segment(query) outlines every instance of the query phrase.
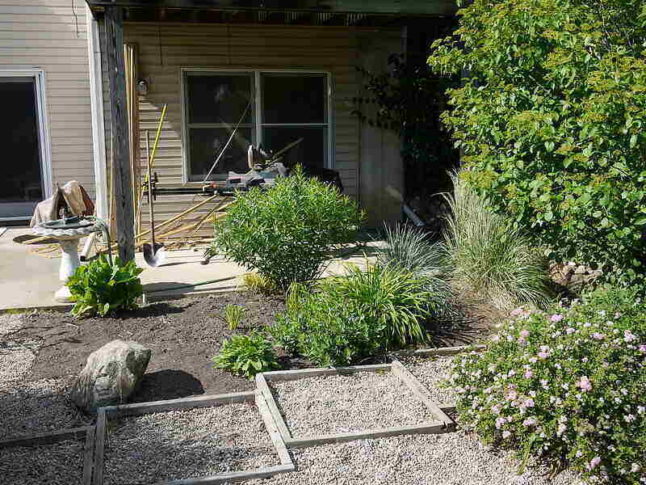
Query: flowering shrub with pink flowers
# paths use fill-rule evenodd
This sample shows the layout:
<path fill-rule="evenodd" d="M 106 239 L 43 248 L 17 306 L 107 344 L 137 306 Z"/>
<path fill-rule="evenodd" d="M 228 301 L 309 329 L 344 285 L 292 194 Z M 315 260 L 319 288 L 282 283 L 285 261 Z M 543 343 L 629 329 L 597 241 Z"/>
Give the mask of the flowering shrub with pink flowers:
<path fill-rule="evenodd" d="M 587 294 L 567 308 L 557 307 L 548 313 L 521 309 L 513 310 L 511 320 L 504 323 L 484 352 L 468 354 L 458 360 L 452 380 L 459 394 L 457 405 L 461 422 L 465 427 L 473 429 L 488 443 L 517 450 L 524 464 L 531 455 L 558 467 L 571 467 L 593 482 L 632 484 L 646 483 L 646 374 L 643 367 L 646 359 L 646 305 L 631 290 L 607 289 Z"/>

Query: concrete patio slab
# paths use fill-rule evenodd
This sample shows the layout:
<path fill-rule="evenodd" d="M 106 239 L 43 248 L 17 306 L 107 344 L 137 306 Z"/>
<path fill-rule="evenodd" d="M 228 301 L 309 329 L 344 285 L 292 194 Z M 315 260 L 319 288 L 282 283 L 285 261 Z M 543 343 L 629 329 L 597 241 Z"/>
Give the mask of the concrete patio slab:
<path fill-rule="evenodd" d="M 0 310 L 59 307 L 63 308 L 70 305 L 58 303 L 54 299 L 54 292 L 59 288 L 58 273 L 60 258 L 56 252 L 47 257 L 33 253 L 34 246 L 19 244 L 13 241 L 17 236 L 32 233 L 28 228 L 9 228 L 0 238 Z M 151 268 L 146 265 L 140 252 L 136 256 L 137 264 L 144 269 L 141 278 L 147 298 L 153 300 L 183 296 L 235 290 L 240 287 L 242 275 L 246 273 L 246 269 L 219 256 L 212 258 L 208 265 L 201 265 L 203 248 L 167 251 L 165 264 L 157 268 Z M 365 266 L 367 260 L 362 249 L 355 252 L 343 251 L 343 255 L 331 261 L 323 276 L 343 273 L 346 262 Z M 369 252 L 374 250 L 378 243 L 369 243 L 365 251 Z"/>

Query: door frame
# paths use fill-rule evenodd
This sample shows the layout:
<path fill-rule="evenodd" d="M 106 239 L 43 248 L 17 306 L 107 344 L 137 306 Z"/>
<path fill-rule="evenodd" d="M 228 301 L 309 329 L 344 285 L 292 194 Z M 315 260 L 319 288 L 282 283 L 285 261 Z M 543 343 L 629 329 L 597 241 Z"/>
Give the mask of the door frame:
<path fill-rule="evenodd" d="M 53 192 L 51 157 L 51 147 L 46 99 L 46 78 L 44 69 L 34 68 L 0 68 L 0 78 L 11 77 L 29 77 L 33 78 L 35 83 L 36 109 L 38 128 L 40 158 L 41 180 L 44 199 L 50 197 Z M 30 217 L 22 217 L 8 217 L 0 218 L 1 221 L 22 220 L 28 220 Z"/>

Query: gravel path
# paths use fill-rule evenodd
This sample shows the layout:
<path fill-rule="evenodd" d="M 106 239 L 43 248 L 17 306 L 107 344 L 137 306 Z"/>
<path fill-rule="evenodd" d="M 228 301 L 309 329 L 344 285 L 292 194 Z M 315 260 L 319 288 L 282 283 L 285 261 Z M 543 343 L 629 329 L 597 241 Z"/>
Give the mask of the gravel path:
<path fill-rule="evenodd" d="M 22 314 L 0 314 L 0 339 L 4 340 L 7 337 L 19 329 L 24 325 L 24 320 Z"/>
<path fill-rule="evenodd" d="M 583 485 L 570 474 L 564 472 L 551 481 L 544 477 L 545 470 L 530 469 L 524 476 L 518 476 L 516 472 L 518 465 L 507 453 L 495 454 L 486 450 L 480 443 L 461 432 L 436 435 L 416 435 L 370 440 L 365 440 L 293 450 L 297 472 L 282 474 L 267 480 L 256 480 L 247 483 L 257 485 L 315 485 L 324 484 L 347 485 L 552 485 Z"/>
<path fill-rule="evenodd" d="M 434 401 L 439 404 L 453 404 L 456 400 L 456 393 L 450 388 L 444 386 L 444 381 L 449 378 L 453 367 L 453 357 L 441 357 L 439 358 L 411 358 L 403 359 L 402 362 L 407 369 L 428 389 Z"/>
<path fill-rule="evenodd" d="M 34 485 L 38 484 L 57 485 L 65 485 L 78 484 L 82 483 L 84 442 L 76 440 L 70 440 L 53 444 L 34 447 L 23 447 L 0 449 L 0 484 L 7 484 Z"/>
<path fill-rule="evenodd" d="M 288 426 L 294 437 L 303 437 L 420 424 L 432 421 L 432 416 L 427 409 L 396 376 L 389 372 L 383 373 L 362 372 L 354 374 L 312 377 L 290 381 L 271 383 L 274 394 Z"/>
<path fill-rule="evenodd" d="M 189 410 L 157 413 L 141 416 L 124 418 L 119 421 L 109 423 L 108 439 L 106 443 L 104 480 L 106 485 L 117 484 L 154 483 L 159 481 L 198 477 L 231 471 L 242 471 L 280 464 L 259 412 L 254 405 L 242 403 Z"/>
<path fill-rule="evenodd" d="M 55 380 L 43 380 L 18 384 L 7 390 L 0 390 L 0 440 L 27 434 L 54 431 L 79 426 L 86 424 L 87 420 L 73 405 L 67 398 L 70 379 L 59 379 Z"/>
<path fill-rule="evenodd" d="M 18 344 L 8 343 L 3 343 L 0 343 L 0 391 L 8 389 L 18 382 L 24 379 L 29 372 L 32 366 L 36 356 L 32 351 Z"/>

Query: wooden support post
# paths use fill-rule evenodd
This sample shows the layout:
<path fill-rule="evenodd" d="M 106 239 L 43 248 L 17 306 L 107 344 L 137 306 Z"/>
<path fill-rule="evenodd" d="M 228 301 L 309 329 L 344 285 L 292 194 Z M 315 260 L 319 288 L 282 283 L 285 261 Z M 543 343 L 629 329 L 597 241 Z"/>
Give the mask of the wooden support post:
<path fill-rule="evenodd" d="M 105 11 L 106 41 L 106 53 L 110 94 L 112 153 L 114 168 L 114 181 L 113 188 L 115 201 L 116 238 L 119 249 L 119 255 L 122 261 L 128 261 L 134 258 L 135 245 L 134 230 L 134 215 L 133 198 L 131 193 L 132 185 L 130 159 L 128 119 L 123 40 L 123 8 L 115 6 L 106 6 Z"/>

